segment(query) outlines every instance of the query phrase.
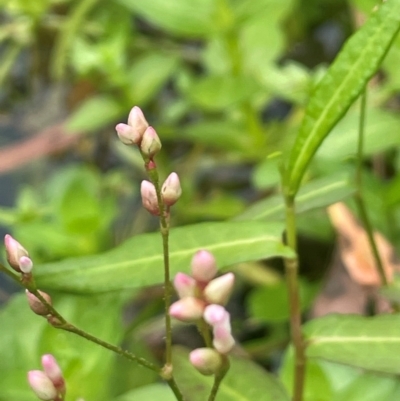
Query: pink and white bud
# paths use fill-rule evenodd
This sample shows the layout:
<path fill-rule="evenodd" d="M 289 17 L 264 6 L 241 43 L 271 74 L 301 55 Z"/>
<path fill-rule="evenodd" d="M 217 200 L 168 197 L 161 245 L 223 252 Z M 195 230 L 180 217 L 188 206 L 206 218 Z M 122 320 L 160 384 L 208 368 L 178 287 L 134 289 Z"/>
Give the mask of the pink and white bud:
<path fill-rule="evenodd" d="M 201 250 L 196 252 L 192 259 L 191 264 L 191 269 L 193 278 L 202 283 L 207 283 L 215 277 L 217 273 L 216 261 L 213 255 L 209 252 L 205 250 Z"/>
<path fill-rule="evenodd" d="M 210 281 L 207 285 L 204 290 L 204 295 L 205 299 L 208 303 L 213 304 L 225 305 L 229 299 L 234 287 L 235 277 L 233 273 L 227 273 Z"/>
<path fill-rule="evenodd" d="M 10 266 L 17 272 L 21 272 L 20 263 L 20 259 L 23 257 L 29 257 L 27 250 L 17 241 L 10 235 L 6 233 L 4 240 L 7 257 L 7 260 Z"/>
<path fill-rule="evenodd" d="M 174 287 L 177 293 L 180 298 L 190 297 L 194 297 L 196 296 L 197 284 L 196 280 L 192 278 L 192 277 L 186 274 L 182 273 L 177 273 L 177 274 L 174 279 Z"/>
<path fill-rule="evenodd" d="M 43 372 L 38 370 L 28 371 L 28 382 L 33 391 L 40 400 L 46 401 L 50 401 L 58 399 L 58 392 L 54 385 L 48 376 Z"/>
<path fill-rule="evenodd" d="M 149 125 L 142 111 L 139 107 L 135 106 L 131 109 L 131 110 L 128 117 L 128 125 L 132 127 L 140 138 L 142 138 L 146 130 L 149 126 Z"/>
<path fill-rule="evenodd" d="M 144 133 L 140 144 L 140 148 L 143 154 L 148 157 L 152 158 L 161 150 L 162 146 L 160 139 L 155 130 L 153 127 L 149 126 Z"/>
<path fill-rule="evenodd" d="M 179 177 L 174 171 L 168 176 L 163 185 L 161 191 L 162 197 L 164 202 L 167 206 L 171 206 L 175 204 L 180 197 L 182 193 Z"/>
<path fill-rule="evenodd" d="M 28 302 L 30 308 L 35 314 L 43 316 L 50 314 L 50 311 L 47 306 L 42 303 L 35 295 L 26 290 L 26 294 Z M 52 305 L 52 301 L 50 295 L 49 296 L 46 292 L 38 291 L 47 302 L 48 304 Z"/>
<path fill-rule="evenodd" d="M 192 351 L 189 356 L 190 361 L 193 366 L 201 373 L 206 376 L 211 375 L 217 373 L 220 369 L 222 365 L 222 359 L 220 354 L 213 349 L 209 348 L 200 348 Z"/>
<path fill-rule="evenodd" d="M 22 256 L 19 261 L 19 265 L 21 272 L 27 274 L 31 272 L 33 267 L 33 263 L 31 259 L 27 256 Z"/>
<path fill-rule="evenodd" d="M 145 209 L 149 211 L 152 214 L 157 216 L 160 214 L 155 186 L 150 182 L 145 180 L 143 180 L 141 184 L 141 193 L 142 203 Z"/>
<path fill-rule="evenodd" d="M 227 323 L 218 324 L 214 326 L 213 331 L 213 345 L 218 352 L 222 354 L 226 354 L 234 347 L 235 341 L 231 333 L 231 328 L 229 320 Z"/>
<path fill-rule="evenodd" d="M 117 132 L 119 138 L 122 143 L 129 146 L 132 145 L 137 145 L 141 142 L 141 137 L 137 131 L 129 125 L 123 123 L 119 123 L 115 128 Z"/>
<path fill-rule="evenodd" d="M 55 387 L 60 393 L 65 394 L 66 389 L 65 382 L 61 369 L 53 355 L 49 354 L 46 354 L 42 356 L 41 360 L 44 372 L 49 378 L 52 382 Z"/>
<path fill-rule="evenodd" d="M 170 307 L 169 312 L 171 316 L 178 320 L 186 322 L 194 322 L 198 320 L 202 317 L 205 306 L 205 303 L 201 300 L 197 298 L 193 297 L 185 297 L 172 304 Z"/>
<path fill-rule="evenodd" d="M 220 305 L 212 304 L 213 305 L 208 305 L 204 310 L 203 316 L 205 321 L 213 327 L 218 324 L 224 324 L 229 323 L 229 319 L 230 315 L 229 314 L 224 307 Z"/>

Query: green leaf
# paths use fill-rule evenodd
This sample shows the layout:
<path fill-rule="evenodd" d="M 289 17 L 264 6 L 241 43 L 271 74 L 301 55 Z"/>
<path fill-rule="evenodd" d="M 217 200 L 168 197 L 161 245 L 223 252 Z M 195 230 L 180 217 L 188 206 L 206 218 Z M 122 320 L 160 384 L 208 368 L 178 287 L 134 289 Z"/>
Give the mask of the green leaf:
<path fill-rule="evenodd" d="M 64 260 L 60 262 L 43 265 L 36 268 L 35 277 L 40 287 L 48 287 L 75 292 L 92 293 L 134 288 L 163 283 L 163 259 L 160 233 L 137 235 L 113 250 L 103 254 L 73 259 Z M 222 223 L 205 223 L 171 229 L 170 252 L 171 276 L 180 271 L 188 273 L 190 261 L 196 251 L 200 249 L 206 249 L 214 253 L 220 268 L 241 262 L 277 256 L 292 257 L 294 253 L 282 244 L 281 239 L 284 224 L 278 223 L 267 224 L 256 222 L 226 222 Z"/>
<path fill-rule="evenodd" d="M 243 359 L 238 357 L 230 356 L 231 366 L 226 376 L 221 383 L 219 390 L 215 401 L 289 401 L 289 398 L 282 384 L 272 375 L 248 359 Z M 201 375 L 189 362 L 187 352 L 180 348 L 174 348 L 174 371 L 178 385 L 185 396 L 187 401 L 202 401 L 206 400 L 210 392 L 213 382 L 213 378 Z"/>
<path fill-rule="evenodd" d="M 167 1 L 163 0 L 118 0 L 118 2 L 146 19 L 150 22 L 171 33 L 178 36 L 189 37 L 200 37 L 209 36 L 215 30 L 213 24 L 214 0 L 171 0 Z"/>
<path fill-rule="evenodd" d="M 68 120 L 66 127 L 68 131 L 73 133 L 80 132 L 89 132 L 101 128 L 115 120 L 121 113 L 122 109 L 119 103 L 115 101 L 112 97 L 104 95 L 93 97 L 83 102 L 77 110 L 72 115 Z"/>
<path fill-rule="evenodd" d="M 373 371 L 394 374 L 400 374 L 400 367 L 398 355 L 400 354 L 400 337 L 399 333 L 400 321 L 400 315 L 384 315 L 372 317 L 337 315 L 331 315 L 312 321 L 304 326 L 304 331 L 307 343 L 307 356 L 311 358 L 320 358 Z"/>
<path fill-rule="evenodd" d="M 363 27 L 349 39 L 338 56 L 316 88 L 314 93 L 308 104 L 300 129 L 290 155 L 285 176 L 285 184 L 290 195 L 296 195 L 306 169 L 317 149 L 333 127 L 345 113 L 364 88 L 366 84 L 376 71 L 400 28 L 400 0 L 392 0 L 380 5 L 378 10 L 370 18 Z"/>
<path fill-rule="evenodd" d="M 336 174 L 318 180 L 312 181 L 301 188 L 296 199 L 296 213 L 303 213 L 315 209 L 325 207 L 344 199 L 354 194 L 355 190 L 354 184 L 352 184 L 347 176 L 343 174 Z M 235 218 L 235 220 L 285 219 L 285 207 L 282 195 L 275 195 L 263 200 L 262 200 L 249 207 L 245 212 Z"/>

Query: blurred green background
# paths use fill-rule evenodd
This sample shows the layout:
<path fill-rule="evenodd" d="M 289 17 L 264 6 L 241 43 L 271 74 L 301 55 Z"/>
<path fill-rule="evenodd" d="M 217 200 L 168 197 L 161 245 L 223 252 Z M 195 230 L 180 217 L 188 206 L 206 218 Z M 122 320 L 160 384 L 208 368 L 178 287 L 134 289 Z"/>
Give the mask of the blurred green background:
<path fill-rule="evenodd" d="M 114 125 L 125 121 L 131 107 L 138 104 L 163 141 L 163 152 L 157 157 L 162 177 L 175 170 L 181 177 L 183 197 L 173 209 L 172 225 L 236 218 L 259 199 L 269 198 L 279 192 L 279 163 L 293 142 L 309 95 L 346 40 L 370 13 L 377 2 L 369 0 L 64 0 L 0 0 L 0 232 L 10 232 L 28 249 L 35 263 L 55 261 L 68 257 L 95 254 L 112 248 L 133 235 L 157 229 L 157 222 L 142 209 L 138 189 L 145 174 L 139 154 L 117 142 Z M 0 275 L 2 308 L 0 315 L 0 401 L 34 400 L 24 381 L 26 369 L 37 368 L 41 352 L 55 352 L 66 368 L 72 389 L 71 401 L 83 395 L 86 401 L 108 399 L 155 380 L 154 376 L 97 350 L 80 353 L 81 341 L 56 333 L 28 311 L 23 300 L 16 296 L 5 306 L 15 287 Z M 399 247 L 400 199 L 399 155 L 400 135 L 400 39 L 396 40 L 369 89 L 365 167 L 366 200 L 374 226 Z M 238 265 L 239 285 L 232 305 L 236 332 L 247 352 L 272 370 L 279 366 L 281 351 L 288 342 L 286 295 L 279 266 L 254 265 L 250 270 Z M 161 325 L 162 293 L 156 288 L 149 293 L 103 295 L 101 299 L 62 294 L 55 295 L 66 314 L 90 330 L 145 354 L 150 354 L 144 338 Z M 312 304 L 326 270 L 335 235 L 324 210 L 317 209 L 299 217 L 300 247 L 305 311 Z M 353 106 L 328 138 L 312 163 L 306 181 L 325 179 L 332 183 L 339 174 L 353 174 L 359 109 Z M 101 317 L 92 308 L 103 302 Z M 267 312 L 262 306 L 273 305 Z"/>

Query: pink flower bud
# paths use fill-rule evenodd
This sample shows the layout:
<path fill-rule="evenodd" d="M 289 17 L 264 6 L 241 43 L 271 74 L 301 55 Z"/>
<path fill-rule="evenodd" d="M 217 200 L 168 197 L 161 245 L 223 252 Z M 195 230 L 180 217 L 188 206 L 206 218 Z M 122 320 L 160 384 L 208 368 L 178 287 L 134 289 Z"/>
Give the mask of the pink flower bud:
<path fill-rule="evenodd" d="M 177 273 L 177 274 L 174 279 L 174 287 L 176 291 L 180 298 L 191 297 L 195 297 L 196 293 L 197 286 L 197 282 L 191 277 L 190 276 L 183 273 Z"/>
<path fill-rule="evenodd" d="M 202 283 L 206 283 L 213 279 L 217 273 L 216 261 L 213 255 L 209 252 L 205 250 L 199 250 L 193 257 L 191 263 L 191 269 L 193 278 Z"/>
<path fill-rule="evenodd" d="M 194 322 L 198 320 L 202 317 L 205 306 L 204 302 L 198 298 L 190 297 L 186 297 L 179 300 L 171 305 L 169 311 L 170 315 L 178 320 L 186 322 Z"/>
<path fill-rule="evenodd" d="M 63 377 L 62 371 L 53 355 L 47 354 L 42 356 L 41 362 L 45 373 L 49 378 L 53 384 L 60 393 L 65 394 L 65 381 Z"/>
<path fill-rule="evenodd" d="M 205 321 L 212 326 L 214 326 L 217 324 L 221 324 L 226 322 L 227 320 L 229 323 L 229 314 L 224 307 L 220 305 L 212 304 L 213 305 L 209 305 L 205 308 L 203 316 Z"/>
<path fill-rule="evenodd" d="M 223 306 L 213 304 L 206 307 L 203 316 L 206 322 L 212 326 L 213 330 L 213 344 L 216 350 L 221 353 L 226 353 L 230 351 L 234 345 L 235 341 L 231 334 L 230 316 Z"/>
<path fill-rule="evenodd" d="M 43 372 L 38 370 L 28 371 L 28 382 L 30 386 L 36 395 L 40 400 L 46 401 L 50 401 L 58 399 L 58 394 L 57 390 L 52 382 L 48 376 Z"/>
<path fill-rule="evenodd" d="M 144 133 L 140 144 L 140 148 L 143 154 L 148 157 L 152 158 L 160 151 L 162 146 L 159 138 L 156 132 L 153 127 L 149 126 Z"/>
<path fill-rule="evenodd" d="M 142 203 L 145 209 L 149 211 L 152 214 L 158 216 L 160 213 L 158 205 L 156 190 L 154 186 L 151 182 L 144 180 L 143 180 L 141 184 L 141 191 Z"/>
<path fill-rule="evenodd" d="M 6 234 L 4 240 L 7 257 L 8 262 L 13 269 L 18 272 L 21 272 L 20 263 L 20 259 L 23 257 L 29 257 L 29 255 L 25 248 L 9 234 Z"/>
<path fill-rule="evenodd" d="M 178 175 L 174 172 L 168 176 L 163 185 L 161 191 L 163 200 L 166 205 L 171 206 L 175 204 L 180 197 L 182 193 L 180 182 Z"/>
<path fill-rule="evenodd" d="M 139 107 L 135 106 L 131 109 L 131 110 L 128 117 L 128 125 L 132 127 L 140 138 L 142 138 L 146 130 L 149 126 L 149 125 L 142 111 Z"/>
<path fill-rule="evenodd" d="M 28 301 L 29 306 L 32 311 L 36 314 L 38 315 L 45 316 L 49 314 L 50 312 L 48 308 L 33 294 L 26 290 L 26 294 Z M 51 305 L 52 305 L 52 301 L 50 296 L 47 293 L 40 291 L 39 292 L 47 302 Z"/>
<path fill-rule="evenodd" d="M 198 371 L 204 375 L 211 375 L 217 373 L 222 366 L 222 362 L 221 355 L 213 349 L 209 348 L 200 348 L 196 349 L 190 353 L 189 358 L 191 363 Z"/>
<path fill-rule="evenodd" d="M 235 278 L 233 273 L 228 273 L 221 276 L 210 281 L 207 285 L 204 290 L 204 296 L 207 302 L 213 304 L 225 305 L 229 299 L 233 289 L 234 285 Z"/>
<path fill-rule="evenodd" d="M 213 345 L 218 352 L 224 354 L 229 352 L 233 348 L 235 341 L 231 333 L 231 328 L 228 320 L 228 323 L 216 325 L 213 329 Z"/>
<path fill-rule="evenodd" d="M 27 274 L 31 272 L 33 267 L 33 263 L 31 259 L 27 256 L 22 256 L 19 261 L 19 265 L 20 269 L 23 273 Z"/>
<path fill-rule="evenodd" d="M 128 125 L 123 123 L 119 123 L 115 128 L 117 132 L 119 138 L 122 143 L 129 146 L 130 145 L 136 145 L 140 143 L 141 137 L 137 131 L 135 129 Z"/>

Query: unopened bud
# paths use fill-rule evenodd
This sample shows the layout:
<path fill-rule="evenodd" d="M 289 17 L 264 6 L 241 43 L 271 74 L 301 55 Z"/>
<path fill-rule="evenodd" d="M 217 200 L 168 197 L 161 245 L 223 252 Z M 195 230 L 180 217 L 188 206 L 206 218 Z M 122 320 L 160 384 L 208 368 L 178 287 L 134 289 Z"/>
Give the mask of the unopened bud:
<path fill-rule="evenodd" d="M 146 156 L 150 158 L 152 158 L 160 151 L 162 146 L 159 138 L 156 132 L 153 127 L 149 126 L 144 133 L 141 141 L 140 146 L 142 153 Z"/>
<path fill-rule="evenodd" d="M 191 266 L 192 276 L 198 281 L 203 283 L 207 283 L 215 277 L 217 273 L 216 261 L 213 255 L 209 252 L 205 250 L 200 250 L 194 255 L 191 262 Z"/>
<path fill-rule="evenodd" d="M 190 297 L 194 297 L 196 295 L 197 283 L 195 279 L 194 279 L 190 276 L 183 273 L 177 273 L 177 274 L 174 279 L 174 287 L 176 291 L 180 298 Z"/>
<path fill-rule="evenodd" d="M 163 185 L 161 191 L 162 196 L 163 200 L 166 205 L 171 206 L 175 204 L 180 197 L 182 193 L 180 182 L 178 175 L 174 172 L 168 176 Z"/>
<path fill-rule="evenodd" d="M 206 322 L 212 326 L 216 326 L 215 325 L 224 323 L 228 321 L 229 323 L 229 314 L 224 307 L 220 305 L 212 304 L 213 305 L 209 305 L 205 308 L 203 316 Z"/>
<path fill-rule="evenodd" d="M 204 375 L 211 375 L 217 373 L 220 369 L 222 365 L 222 359 L 220 354 L 213 349 L 209 348 L 200 348 L 196 349 L 190 353 L 189 358 L 191 363 L 198 371 Z"/>
<path fill-rule="evenodd" d="M 36 296 L 27 290 L 26 289 L 26 294 L 28 301 L 28 303 L 30 308 L 35 314 L 43 316 L 50 314 L 50 311 L 47 306 L 40 301 Z M 38 291 L 48 304 L 52 305 L 52 301 L 50 296 L 46 293 L 41 291 Z"/>
<path fill-rule="evenodd" d="M 63 394 L 65 393 L 65 381 L 63 377 L 62 371 L 53 355 L 47 354 L 42 356 L 41 360 L 43 368 L 45 373 L 50 379 L 58 391 Z"/>
<path fill-rule="evenodd" d="M 157 197 L 156 190 L 154 186 L 151 182 L 144 180 L 143 180 L 141 184 L 141 193 L 142 203 L 145 209 L 149 211 L 150 213 L 154 215 L 158 215 L 160 214 Z"/>
<path fill-rule="evenodd" d="M 130 145 L 136 145 L 140 143 L 141 137 L 135 129 L 128 125 L 123 123 L 119 123 L 115 128 L 117 132 L 119 138 L 122 143 L 129 146 Z"/>
<path fill-rule="evenodd" d="M 6 234 L 4 239 L 5 247 L 7 255 L 7 260 L 10 265 L 14 270 L 18 272 L 22 272 L 20 265 L 20 259 L 23 257 L 29 257 L 27 250 L 17 241 L 10 235 Z"/>
<path fill-rule="evenodd" d="M 204 290 L 204 294 L 205 298 L 208 303 L 213 304 L 225 305 L 229 299 L 233 289 L 234 285 L 235 278 L 233 273 L 227 273 L 210 281 L 207 285 Z"/>
<path fill-rule="evenodd" d="M 230 322 L 229 322 L 217 325 L 213 328 L 213 345 L 218 352 L 224 354 L 228 353 L 233 347 L 236 342 L 231 334 L 231 329 Z"/>
<path fill-rule="evenodd" d="M 198 298 L 190 297 L 186 297 L 179 300 L 171 305 L 169 311 L 170 315 L 176 319 L 186 322 L 194 322 L 198 320 L 202 317 L 205 306 L 204 302 Z"/>
<path fill-rule="evenodd" d="M 43 372 L 38 370 L 28 371 L 28 382 L 33 391 L 39 399 L 45 401 L 49 401 L 56 400 L 58 396 L 57 390 L 52 382 L 48 376 Z"/>
<path fill-rule="evenodd" d="M 149 125 L 142 111 L 139 107 L 135 106 L 131 109 L 131 110 L 128 117 L 128 125 L 132 127 L 140 138 L 142 138 L 146 130 L 149 126 Z"/>
<path fill-rule="evenodd" d="M 19 261 L 19 265 L 20 269 L 23 273 L 27 274 L 31 272 L 33 267 L 33 263 L 31 259 L 27 256 L 22 256 Z"/>
<path fill-rule="evenodd" d="M 230 315 L 222 306 L 213 304 L 206 307 L 203 316 L 205 321 L 211 325 L 213 329 L 213 344 L 216 350 L 221 353 L 226 353 L 230 351 L 235 344 L 235 340 L 231 334 Z"/>

